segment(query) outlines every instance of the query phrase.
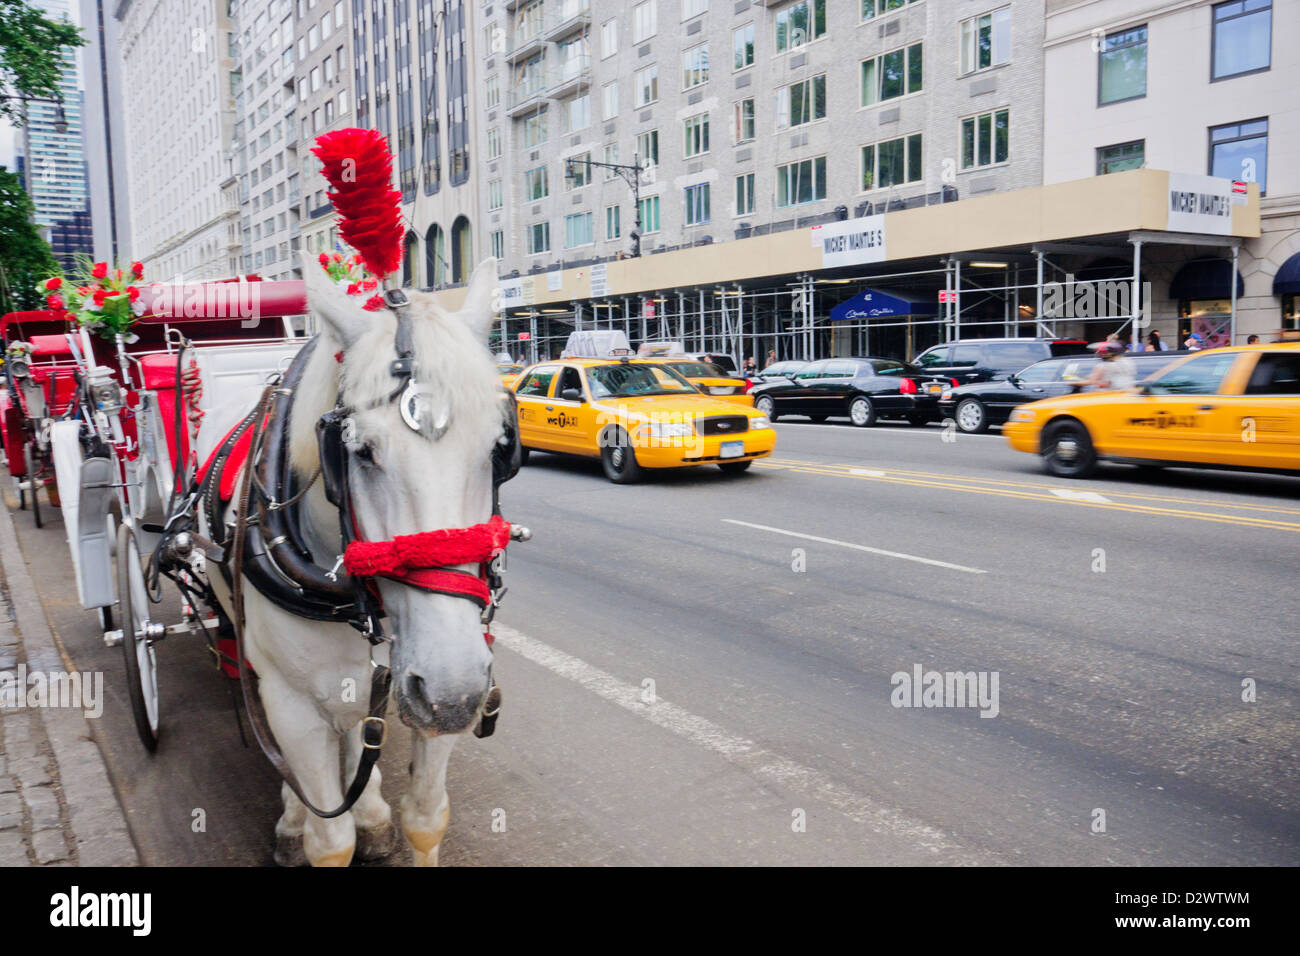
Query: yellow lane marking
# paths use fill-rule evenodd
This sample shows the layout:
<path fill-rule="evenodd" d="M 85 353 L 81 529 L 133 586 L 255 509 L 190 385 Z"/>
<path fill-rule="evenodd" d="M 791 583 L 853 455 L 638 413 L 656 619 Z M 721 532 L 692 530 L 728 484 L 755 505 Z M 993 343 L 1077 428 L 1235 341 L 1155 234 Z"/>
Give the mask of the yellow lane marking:
<path fill-rule="evenodd" d="M 1242 516 L 1218 515 L 1175 509 L 1118 503 L 1104 503 L 1065 499 L 1050 493 L 1043 494 L 1005 489 L 975 487 L 950 481 L 930 481 L 899 476 L 873 477 L 851 475 L 845 471 L 785 465 L 786 469 L 795 472 L 865 481 L 876 481 L 918 487 L 926 487 L 1027 500 L 1044 501 L 1073 506 L 1099 508 L 1146 515 L 1181 518 L 1265 529 L 1300 532 L 1300 523 Z"/>
<path fill-rule="evenodd" d="M 859 464 L 840 464 L 768 458 L 764 462 L 774 465 L 805 466 L 826 469 L 842 469 L 854 474 L 864 471 L 878 471 L 893 476 L 927 478 L 1035 489 L 1045 489 L 1049 487 L 1045 482 L 1004 479 L 929 472 L 883 467 L 879 469 L 865 469 Z M 1166 504 L 1187 504 L 1241 510 L 1271 512 L 1281 514 L 1300 515 L 1300 508 L 1277 505 L 1265 505 L 1224 502 L 1209 502 L 1203 499 L 1182 498 L 1153 493 L 1111 491 L 1108 487 L 1102 493 L 1109 498 L 1122 498 L 1157 501 Z"/>

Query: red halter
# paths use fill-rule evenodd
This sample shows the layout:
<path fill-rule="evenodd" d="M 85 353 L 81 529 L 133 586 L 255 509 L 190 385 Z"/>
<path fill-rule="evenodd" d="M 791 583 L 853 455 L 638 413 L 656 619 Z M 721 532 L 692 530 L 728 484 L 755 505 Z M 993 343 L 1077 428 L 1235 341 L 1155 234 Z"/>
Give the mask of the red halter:
<path fill-rule="evenodd" d="M 505 550 L 510 540 L 512 526 L 499 515 L 493 515 L 488 522 L 458 529 L 445 529 L 399 536 L 390 541 L 353 541 L 347 545 L 344 555 L 344 567 L 349 574 L 359 577 L 384 577 L 425 590 L 469 598 L 484 608 L 492 600 L 488 580 L 488 563 Z M 478 575 L 456 569 L 454 565 L 476 563 L 480 566 Z"/>

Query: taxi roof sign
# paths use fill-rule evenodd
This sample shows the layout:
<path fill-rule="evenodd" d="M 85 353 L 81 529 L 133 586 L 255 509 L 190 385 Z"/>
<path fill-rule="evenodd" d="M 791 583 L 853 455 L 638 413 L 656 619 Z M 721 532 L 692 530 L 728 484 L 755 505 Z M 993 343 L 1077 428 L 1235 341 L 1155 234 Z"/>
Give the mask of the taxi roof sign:
<path fill-rule="evenodd" d="M 681 341 L 658 341 L 650 342 L 642 342 L 637 352 L 638 357 L 645 358 L 657 358 L 669 356 L 683 356 L 687 355 L 684 345 Z"/>
<path fill-rule="evenodd" d="M 562 358 L 613 358 L 633 355 L 633 351 L 625 333 L 619 330 L 586 330 L 571 332 L 561 355 Z"/>

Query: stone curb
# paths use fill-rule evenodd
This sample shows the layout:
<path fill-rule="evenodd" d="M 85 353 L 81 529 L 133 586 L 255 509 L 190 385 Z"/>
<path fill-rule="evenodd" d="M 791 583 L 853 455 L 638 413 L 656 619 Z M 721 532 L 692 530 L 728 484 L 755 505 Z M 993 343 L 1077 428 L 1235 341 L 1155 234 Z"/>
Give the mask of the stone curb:
<path fill-rule="evenodd" d="M 71 838 L 82 866 L 137 866 L 140 862 L 123 810 L 112 785 L 90 721 L 81 710 L 47 706 L 38 710 L 54 755 L 70 818 Z M 0 502 L 0 560 L 29 669 L 53 673 L 68 670 L 50 628 L 18 542 L 9 508 Z M 67 572 L 72 573 L 71 560 Z"/>

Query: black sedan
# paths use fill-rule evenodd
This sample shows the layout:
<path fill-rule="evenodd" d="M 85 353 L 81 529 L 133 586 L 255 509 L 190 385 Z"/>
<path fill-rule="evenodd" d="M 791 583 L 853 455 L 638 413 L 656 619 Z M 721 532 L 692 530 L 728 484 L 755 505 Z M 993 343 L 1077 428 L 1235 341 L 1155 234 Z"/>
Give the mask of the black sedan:
<path fill-rule="evenodd" d="M 982 433 L 991 426 L 1004 424 L 1013 408 L 1024 403 L 1071 393 L 1086 380 L 1099 360 L 1093 354 L 1061 356 L 1040 361 L 1001 381 L 978 382 L 944 390 L 939 399 L 938 408 L 943 417 L 954 419 L 958 428 L 965 433 Z M 1139 380 L 1147 377 L 1188 352 L 1169 350 L 1157 352 L 1130 353 L 1126 356 L 1134 362 Z"/>
<path fill-rule="evenodd" d="M 862 427 L 872 425 L 878 418 L 903 419 L 917 426 L 939 419 L 937 400 L 941 385 L 951 385 L 950 380 L 927 375 L 915 366 L 892 359 L 868 357 L 830 359 L 812 362 L 786 376 L 755 385 L 752 391 L 755 407 L 774 421 L 785 415 L 803 415 L 819 423 L 830 417 L 848 417 L 853 424 Z M 933 379 L 934 393 L 929 389 Z"/>

